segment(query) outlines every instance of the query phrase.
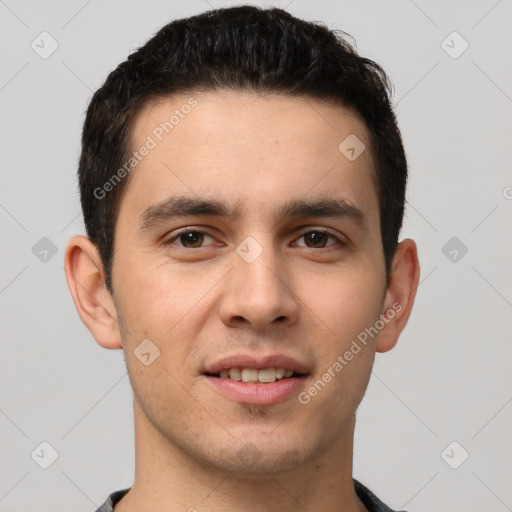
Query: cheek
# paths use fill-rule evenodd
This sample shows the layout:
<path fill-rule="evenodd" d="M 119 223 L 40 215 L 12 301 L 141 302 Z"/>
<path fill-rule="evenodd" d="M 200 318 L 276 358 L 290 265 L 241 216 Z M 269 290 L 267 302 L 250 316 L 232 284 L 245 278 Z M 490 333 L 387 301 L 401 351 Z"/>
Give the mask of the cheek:
<path fill-rule="evenodd" d="M 367 333 L 379 318 L 381 303 L 380 298 L 382 287 L 379 276 L 374 271 L 362 272 L 349 271 L 344 272 L 331 273 L 329 277 L 318 280 L 318 287 L 312 287 L 307 296 L 311 309 L 311 317 L 321 331 L 313 334 L 316 338 L 318 363 L 316 387 L 311 392 L 322 396 L 317 403 L 330 402 L 332 407 L 341 411 L 354 409 L 361 400 L 369 380 L 375 355 L 375 345 L 376 337 Z"/>
<path fill-rule="evenodd" d="M 140 332 L 149 333 L 158 338 L 166 338 L 170 331 L 187 313 L 192 311 L 194 306 L 204 294 L 205 283 L 198 279 L 196 274 L 192 276 L 189 274 L 183 275 L 175 269 L 158 261 L 146 261 L 141 257 L 119 265 L 119 284 L 117 288 L 123 310 L 126 314 L 132 327 Z"/>
<path fill-rule="evenodd" d="M 162 380 L 170 379 L 169 386 L 176 385 L 171 375 L 181 381 L 188 379 L 195 369 L 190 368 L 192 352 L 197 338 L 204 324 L 204 319 L 208 317 L 209 303 L 205 295 L 217 280 L 208 278 L 198 278 L 198 274 L 181 273 L 175 269 L 171 269 L 169 265 L 139 266 L 131 264 L 131 268 L 123 269 L 129 277 L 116 288 L 118 309 L 124 329 L 123 340 L 126 361 L 130 364 L 133 378 L 143 388 L 155 386 L 153 379 L 157 376 Z M 147 339 L 151 340 L 160 352 L 153 366 L 162 368 L 158 374 L 144 371 L 134 352 L 142 341 Z M 146 383 L 146 374 L 153 375 Z"/>
<path fill-rule="evenodd" d="M 382 286 L 379 277 L 373 271 L 364 272 L 348 267 L 327 272 L 323 275 L 315 277 L 315 286 L 308 286 L 303 293 L 304 303 L 308 305 L 312 318 L 329 338 L 335 341 L 338 348 L 342 347 L 363 330 L 373 324 L 380 314 Z"/>

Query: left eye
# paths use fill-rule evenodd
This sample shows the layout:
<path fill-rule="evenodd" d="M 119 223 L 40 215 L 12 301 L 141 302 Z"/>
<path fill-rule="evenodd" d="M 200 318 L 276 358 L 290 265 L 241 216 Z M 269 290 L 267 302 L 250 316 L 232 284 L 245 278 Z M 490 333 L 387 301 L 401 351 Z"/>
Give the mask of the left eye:
<path fill-rule="evenodd" d="M 337 237 L 330 233 L 326 231 L 318 230 L 311 230 L 302 234 L 298 239 L 305 239 L 308 243 L 314 244 L 312 246 L 306 245 L 306 247 L 313 248 L 322 248 L 326 247 L 327 240 L 329 237 L 335 240 L 335 244 L 331 244 L 331 246 L 336 244 L 337 243 L 341 244 L 342 243 Z"/>
<path fill-rule="evenodd" d="M 204 233 L 200 231 L 194 230 L 190 230 L 188 231 L 182 232 L 171 239 L 165 245 L 169 245 L 178 239 L 183 245 L 182 246 L 186 248 L 196 248 L 200 247 L 205 238 L 208 237 L 214 240 L 211 236 Z"/>

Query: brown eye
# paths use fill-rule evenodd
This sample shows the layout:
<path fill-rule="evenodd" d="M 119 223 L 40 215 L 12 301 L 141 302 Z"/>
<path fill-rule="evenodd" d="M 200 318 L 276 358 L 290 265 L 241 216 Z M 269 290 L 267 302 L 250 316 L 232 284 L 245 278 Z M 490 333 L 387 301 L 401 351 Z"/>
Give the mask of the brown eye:
<path fill-rule="evenodd" d="M 328 237 L 325 233 L 319 232 L 312 232 L 305 235 L 304 235 L 306 242 L 307 243 L 311 243 L 313 247 L 317 248 L 320 247 L 324 247 L 327 242 Z"/>
<path fill-rule="evenodd" d="M 204 235 L 202 233 L 193 231 L 195 232 L 190 232 L 181 234 L 178 238 L 183 245 L 187 247 L 196 247 L 201 246 L 204 239 Z"/>
<path fill-rule="evenodd" d="M 185 231 L 178 234 L 166 242 L 165 245 L 171 245 L 175 244 L 181 247 L 189 249 L 200 248 L 202 247 L 206 237 L 207 238 L 214 239 L 210 236 L 200 231 L 194 230 L 188 230 L 190 231 Z"/>
<path fill-rule="evenodd" d="M 305 246 L 309 248 L 322 248 L 329 247 L 337 244 L 335 243 L 328 246 L 327 242 L 329 238 L 333 239 L 339 244 L 343 245 L 341 241 L 337 237 L 330 233 L 326 231 L 318 230 L 311 230 L 304 233 L 298 239 L 304 239 L 306 244 Z"/>

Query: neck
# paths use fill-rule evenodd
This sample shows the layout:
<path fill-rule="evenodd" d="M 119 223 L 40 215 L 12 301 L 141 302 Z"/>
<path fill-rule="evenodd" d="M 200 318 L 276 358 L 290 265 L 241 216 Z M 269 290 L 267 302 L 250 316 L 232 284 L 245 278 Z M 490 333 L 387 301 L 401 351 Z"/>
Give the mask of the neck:
<path fill-rule="evenodd" d="M 136 444 L 135 449 L 136 470 L 135 481 L 131 489 L 115 507 L 115 512 L 148 512 L 154 510 L 165 512 L 185 512 L 240 510 L 247 512 L 264 511 L 273 512 L 290 512 L 298 510 L 321 510 L 325 512 L 366 512 L 365 508 L 354 491 L 352 475 L 353 438 L 355 422 L 353 418 L 337 444 L 329 447 L 325 451 L 292 469 L 278 472 L 261 469 L 257 472 L 238 474 L 207 465 L 189 456 L 161 436 L 134 401 L 135 433 Z"/>

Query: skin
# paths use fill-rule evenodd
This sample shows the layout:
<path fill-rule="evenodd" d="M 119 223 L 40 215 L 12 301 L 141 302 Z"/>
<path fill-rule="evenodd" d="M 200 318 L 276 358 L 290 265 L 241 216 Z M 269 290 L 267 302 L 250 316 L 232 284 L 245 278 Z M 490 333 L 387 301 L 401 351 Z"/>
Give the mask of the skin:
<path fill-rule="evenodd" d="M 105 287 L 103 267 L 95 246 L 84 236 L 75 236 L 69 242 L 65 257 L 66 278 L 80 317 L 102 348 L 123 349 L 133 390 L 136 443 L 136 473 L 134 487 L 116 507 L 116 512 L 241 510 L 248 511 L 365 511 L 351 483 L 355 412 L 365 392 L 376 352 L 392 350 L 411 313 L 419 277 L 418 251 L 413 240 L 403 239 L 396 250 L 390 281 L 386 281 L 374 168 L 367 127 L 353 110 L 303 98 L 219 91 L 194 94 L 198 104 L 145 158 L 132 173 L 121 203 L 116 229 L 112 297 Z M 239 404 L 211 388 L 200 373 L 205 364 L 237 351 L 257 354 L 284 353 L 307 363 L 310 372 L 305 389 L 315 382 L 351 345 L 352 341 L 395 303 L 402 308 L 306 406 L 294 396 L 280 403 L 262 406 Z M 239 218 L 191 216 L 168 219 L 143 232 L 137 227 L 143 210 L 179 193 L 215 199 L 240 208 Z M 276 218 L 271 210 L 289 200 L 316 197 L 343 198 L 364 212 L 366 231 L 352 218 Z M 138 113 L 131 138 L 135 149 L 141 146 L 155 127 L 190 98 L 184 95 L 153 104 Z M 352 163 L 338 149 L 339 143 L 352 133 L 366 144 L 366 150 Z M 150 339 L 160 350 L 160 356 L 146 367 L 133 353 L 143 339 Z M 264 251 L 251 263 L 246 263 L 235 250 L 247 236 L 252 236 Z M 206 235 L 198 240 L 174 238 L 179 228 L 191 227 Z M 238 453 L 248 446 L 257 454 L 255 463 L 246 464 Z M 328 230 L 330 235 L 311 240 L 304 231 Z"/>

